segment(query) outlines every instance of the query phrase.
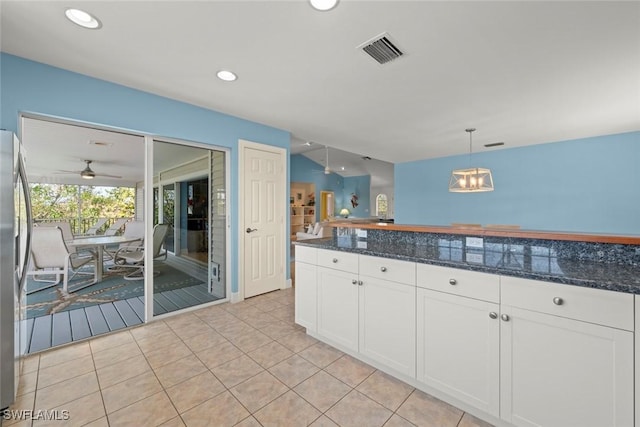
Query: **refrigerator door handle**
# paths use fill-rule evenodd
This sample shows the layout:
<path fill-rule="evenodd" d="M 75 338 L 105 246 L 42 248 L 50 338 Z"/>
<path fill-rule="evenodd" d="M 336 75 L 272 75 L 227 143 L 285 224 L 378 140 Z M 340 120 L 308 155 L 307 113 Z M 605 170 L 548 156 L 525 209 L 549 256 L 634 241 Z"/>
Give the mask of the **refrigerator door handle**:
<path fill-rule="evenodd" d="M 20 180 L 23 192 L 26 213 L 27 229 L 26 243 L 24 261 L 21 271 L 20 280 L 18 288 L 20 293 L 17 295 L 21 295 L 23 288 L 26 285 L 27 271 L 30 261 L 31 253 L 32 231 L 32 225 L 33 221 L 32 214 L 32 208 L 28 183 L 25 165 L 22 155 L 19 152 L 18 159 L 18 179 Z"/>

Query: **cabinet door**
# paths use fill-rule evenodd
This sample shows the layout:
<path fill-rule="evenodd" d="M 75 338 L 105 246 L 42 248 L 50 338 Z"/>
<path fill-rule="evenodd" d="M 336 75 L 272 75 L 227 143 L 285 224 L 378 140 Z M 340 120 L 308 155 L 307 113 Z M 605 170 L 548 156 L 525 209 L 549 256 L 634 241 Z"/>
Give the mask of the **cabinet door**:
<path fill-rule="evenodd" d="M 317 328 L 317 266 L 301 262 L 295 262 L 295 322 L 304 327 L 309 331 L 316 332 Z"/>
<path fill-rule="evenodd" d="M 500 322 L 497 318 L 499 311 L 499 304 L 492 303 L 425 289 L 417 288 L 417 379 L 456 398 L 495 416 L 499 416 L 499 376 L 500 372 L 499 345 Z M 496 318 L 490 318 L 490 313 L 494 313 Z"/>
<path fill-rule="evenodd" d="M 320 267 L 318 267 L 318 294 L 317 333 L 327 339 L 350 350 L 358 351 L 358 295 L 357 274 Z"/>
<path fill-rule="evenodd" d="M 360 319 L 359 352 L 405 375 L 415 377 L 415 286 L 412 286 L 365 276 L 360 276 L 359 314 Z"/>
<path fill-rule="evenodd" d="M 501 321 L 501 417 L 517 426 L 598 427 L 632 426 L 634 413 L 633 354 L 633 333 L 617 329 L 525 310 L 509 306 L 502 306 L 502 315 L 508 315 L 510 319 Z"/>

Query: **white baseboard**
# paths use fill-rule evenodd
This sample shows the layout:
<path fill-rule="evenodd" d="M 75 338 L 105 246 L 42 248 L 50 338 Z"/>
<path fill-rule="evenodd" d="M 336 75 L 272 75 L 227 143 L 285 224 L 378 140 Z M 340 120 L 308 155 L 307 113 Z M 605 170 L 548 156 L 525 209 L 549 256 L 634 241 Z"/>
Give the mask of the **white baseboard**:
<path fill-rule="evenodd" d="M 286 280 L 284 286 L 280 289 L 285 289 L 293 287 L 292 286 L 292 281 L 290 278 Z"/>

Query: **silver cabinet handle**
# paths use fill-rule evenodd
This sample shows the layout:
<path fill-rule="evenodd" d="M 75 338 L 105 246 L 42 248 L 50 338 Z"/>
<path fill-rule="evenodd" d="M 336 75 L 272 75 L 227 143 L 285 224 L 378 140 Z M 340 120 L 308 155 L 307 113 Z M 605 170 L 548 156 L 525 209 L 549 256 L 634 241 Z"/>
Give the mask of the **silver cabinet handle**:
<path fill-rule="evenodd" d="M 387 268 L 383 266 L 383 267 L 380 268 L 381 273 L 382 272 L 386 272 L 387 270 Z"/>
<path fill-rule="evenodd" d="M 333 263 L 337 263 L 338 261 L 338 259 L 337 258 L 333 258 L 332 261 Z"/>
<path fill-rule="evenodd" d="M 361 286 L 363 286 L 363 282 L 361 279 L 359 282 L 358 280 L 358 285 Z"/>
<path fill-rule="evenodd" d="M 457 284 L 457 280 L 453 278 L 449 279 L 449 284 L 451 285 L 455 285 Z"/>
<path fill-rule="evenodd" d="M 496 312 L 490 312 L 489 315 L 490 318 L 493 319 L 497 319 L 498 315 Z"/>
<path fill-rule="evenodd" d="M 557 297 L 553 298 L 553 304 L 560 306 L 558 305 L 563 305 L 564 301 L 561 297 Z"/>
<path fill-rule="evenodd" d="M 355 279 L 352 279 L 352 284 L 355 285 L 359 282 Z"/>
<path fill-rule="evenodd" d="M 257 231 L 257 229 L 253 229 L 249 227 L 245 230 L 247 234 L 248 233 L 251 233 Z"/>
<path fill-rule="evenodd" d="M 502 320 L 506 322 L 510 320 L 510 319 L 509 315 L 505 314 L 502 314 L 501 317 Z"/>

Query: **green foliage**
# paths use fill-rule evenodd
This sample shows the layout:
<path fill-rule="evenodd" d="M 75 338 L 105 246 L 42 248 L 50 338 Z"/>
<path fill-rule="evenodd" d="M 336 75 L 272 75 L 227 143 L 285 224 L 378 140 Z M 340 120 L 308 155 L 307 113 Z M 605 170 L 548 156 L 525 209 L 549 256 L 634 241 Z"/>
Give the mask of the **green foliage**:
<path fill-rule="evenodd" d="M 133 217 L 135 213 L 135 188 L 125 187 L 104 187 L 50 184 L 35 183 L 30 185 L 30 192 L 33 209 L 34 220 L 51 219 L 59 220 L 80 218 L 94 220 L 103 217 L 110 218 Z"/>

